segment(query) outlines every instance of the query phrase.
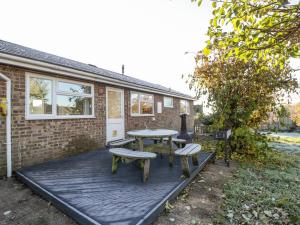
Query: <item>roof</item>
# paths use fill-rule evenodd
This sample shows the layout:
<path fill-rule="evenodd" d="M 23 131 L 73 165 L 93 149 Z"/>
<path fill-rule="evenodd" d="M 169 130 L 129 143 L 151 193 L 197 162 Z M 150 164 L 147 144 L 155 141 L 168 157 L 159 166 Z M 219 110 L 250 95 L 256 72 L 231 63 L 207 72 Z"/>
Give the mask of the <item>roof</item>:
<path fill-rule="evenodd" d="M 191 99 L 193 97 L 176 91 L 158 84 L 151 83 L 146 81 L 122 74 L 108 70 L 97 67 L 93 65 L 83 63 L 69 59 L 44 52 L 23 46 L 5 41 L 0 40 L 0 53 L 2 53 L 10 55 L 29 59 L 33 60 L 47 63 L 73 69 L 80 71 L 86 72 L 116 80 L 125 82 L 129 84 L 133 84 L 147 88 L 155 89 L 164 93 L 175 95 L 179 97 Z"/>

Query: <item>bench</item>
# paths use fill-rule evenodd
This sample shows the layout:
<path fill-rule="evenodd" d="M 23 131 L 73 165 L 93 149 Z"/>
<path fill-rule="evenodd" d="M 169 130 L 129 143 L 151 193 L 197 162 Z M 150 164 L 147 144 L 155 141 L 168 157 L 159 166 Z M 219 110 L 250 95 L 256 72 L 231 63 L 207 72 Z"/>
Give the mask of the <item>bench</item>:
<path fill-rule="evenodd" d="M 135 140 L 136 139 L 133 138 L 129 139 L 121 139 L 114 141 L 109 142 L 108 144 L 109 148 L 111 148 L 124 147 L 124 146 L 132 144 Z"/>
<path fill-rule="evenodd" d="M 186 140 L 185 139 L 173 138 L 172 139 L 173 144 L 174 143 L 181 148 L 183 148 L 183 146 L 186 142 Z M 163 138 L 163 141 L 169 141 L 169 138 Z"/>
<path fill-rule="evenodd" d="M 148 152 L 134 151 L 129 149 L 123 148 L 113 148 L 108 151 L 113 154 L 112 163 L 112 173 L 116 172 L 118 168 L 118 163 L 120 160 L 124 163 L 130 163 L 134 161 L 139 160 L 141 166 L 143 170 L 143 182 L 145 182 L 148 180 L 150 167 L 150 160 L 156 158 L 156 154 L 154 153 Z"/>
<path fill-rule="evenodd" d="M 201 145 L 197 144 L 188 144 L 183 148 L 179 149 L 175 151 L 175 155 L 176 155 L 180 156 L 182 171 L 183 169 L 183 173 L 186 177 L 190 177 L 189 163 L 188 161 L 189 157 L 192 157 L 192 162 L 195 166 L 199 165 L 198 158 L 198 156 L 201 150 Z"/>

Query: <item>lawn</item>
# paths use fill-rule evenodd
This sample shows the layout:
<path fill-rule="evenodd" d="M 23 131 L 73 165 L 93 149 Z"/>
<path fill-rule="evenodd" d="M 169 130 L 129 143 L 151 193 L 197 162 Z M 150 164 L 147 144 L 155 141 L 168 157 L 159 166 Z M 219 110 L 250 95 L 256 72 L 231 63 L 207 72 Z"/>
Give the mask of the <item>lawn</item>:
<path fill-rule="evenodd" d="M 258 167 L 252 164 L 242 163 L 233 178 L 229 180 L 224 186 L 224 193 L 225 197 L 220 210 L 216 218 L 216 224 L 300 224 L 300 156 L 283 153 L 276 153 L 269 162 L 262 167 Z"/>
<path fill-rule="evenodd" d="M 285 143 L 289 143 L 300 144 L 300 137 L 292 137 L 278 136 L 276 137 L 272 136 L 268 136 L 270 139 L 270 141 L 279 142 Z"/>
<path fill-rule="evenodd" d="M 269 146 L 278 150 L 292 153 L 299 154 L 300 156 L 300 140 L 299 133 L 294 133 L 296 132 L 292 133 L 276 133 L 268 134 L 267 136 L 269 140 Z"/>

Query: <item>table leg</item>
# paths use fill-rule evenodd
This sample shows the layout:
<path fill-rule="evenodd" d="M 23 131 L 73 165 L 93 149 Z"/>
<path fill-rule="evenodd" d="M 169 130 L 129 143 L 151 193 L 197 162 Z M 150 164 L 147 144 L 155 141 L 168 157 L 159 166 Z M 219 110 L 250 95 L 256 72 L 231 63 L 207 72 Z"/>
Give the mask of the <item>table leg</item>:
<path fill-rule="evenodd" d="M 115 173 L 117 171 L 118 167 L 118 163 L 120 159 L 120 157 L 113 155 L 112 162 L 112 173 Z"/>
<path fill-rule="evenodd" d="M 188 158 L 187 156 L 182 156 L 180 157 L 182 170 L 185 177 L 190 177 L 189 165 Z"/>
<path fill-rule="evenodd" d="M 174 158 L 173 154 L 172 143 L 172 137 L 170 137 L 168 138 L 169 152 L 169 166 L 172 167 L 173 165 Z"/>
<path fill-rule="evenodd" d="M 146 159 L 144 162 L 143 173 L 143 182 L 146 182 L 147 181 L 149 177 L 150 165 L 150 159 Z"/>
<path fill-rule="evenodd" d="M 143 138 L 139 138 L 137 139 L 138 141 L 138 149 L 139 151 L 143 151 L 144 149 L 144 143 Z"/>

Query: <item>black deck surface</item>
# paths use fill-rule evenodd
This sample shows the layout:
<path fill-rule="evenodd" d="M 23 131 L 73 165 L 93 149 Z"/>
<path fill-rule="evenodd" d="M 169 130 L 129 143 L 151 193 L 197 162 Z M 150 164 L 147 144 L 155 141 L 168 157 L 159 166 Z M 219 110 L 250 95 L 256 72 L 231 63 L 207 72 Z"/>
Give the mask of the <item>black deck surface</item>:
<path fill-rule="evenodd" d="M 150 224 L 159 214 L 163 210 L 165 202 L 176 197 L 179 193 L 204 166 L 214 154 L 210 153 L 200 153 L 200 165 L 197 167 L 192 167 L 193 172 L 190 179 L 186 179 L 181 176 L 181 168 L 179 158 L 175 157 L 175 163 L 171 169 L 168 165 L 168 161 L 166 155 L 162 160 L 159 156 L 155 159 L 151 161 L 149 182 L 142 183 L 142 173 L 135 163 L 125 165 L 121 164 L 116 174 L 111 175 L 111 154 L 106 150 L 99 150 L 85 153 L 60 160 L 55 160 L 35 166 L 24 168 L 18 171 L 17 175 L 20 179 L 43 197 L 51 202 L 79 223 L 86 224 L 119 225 Z"/>

